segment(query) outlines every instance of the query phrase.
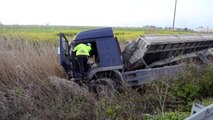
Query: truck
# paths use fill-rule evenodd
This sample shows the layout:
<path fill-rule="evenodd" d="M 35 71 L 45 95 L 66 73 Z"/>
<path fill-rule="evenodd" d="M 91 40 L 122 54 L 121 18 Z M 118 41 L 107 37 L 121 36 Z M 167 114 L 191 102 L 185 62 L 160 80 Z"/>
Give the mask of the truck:
<path fill-rule="evenodd" d="M 83 84 L 87 86 L 97 93 L 107 90 L 111 90 L 110 91 L 119 89 L 123 85 L 131 87 L 138 87 L 151 82 L 151 81 L 172 78 L 184 72 L 185 66 L 184 62 L 188 62 L 191 60 L 196 60 L 196 62 L 200 62 L 204 63 L 209 64 L 212 59 L 213 53 L 213 34 L 175 35 L 146 35 L 138 37 L 137 40 L 128 42 L 125 47 L 123 51 L 121 51 L 118 40 L 114 35 L 111 26 L 106 28 L 101 28 L 79 32 L 69 44 L 69 41 L 63 33 L 60 33 L 60 48 L 59 46 L 60 54 L 60 58 L 61 64 L 67 74 L 68 78 L 79 84 Z M 74 47 L 81 43 L 90 43 L 92 48 L 88 62 L 87 76 L 83 79 L 79 73 L 78 64 L 76 61 L 76 57 L 74 52 L 72 51 Z"/>

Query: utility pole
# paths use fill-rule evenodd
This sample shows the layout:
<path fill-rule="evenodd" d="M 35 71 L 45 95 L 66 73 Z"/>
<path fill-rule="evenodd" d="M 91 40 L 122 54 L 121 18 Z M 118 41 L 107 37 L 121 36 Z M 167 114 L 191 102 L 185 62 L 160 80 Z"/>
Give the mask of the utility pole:
<path fill-rule="evenodd" d="M 173 27 L 172 28 L 174 32 L 175 26 L 175 22 L 176 12 L 177 0 L 175 0 L 174 15 L 173 18 Z"/>

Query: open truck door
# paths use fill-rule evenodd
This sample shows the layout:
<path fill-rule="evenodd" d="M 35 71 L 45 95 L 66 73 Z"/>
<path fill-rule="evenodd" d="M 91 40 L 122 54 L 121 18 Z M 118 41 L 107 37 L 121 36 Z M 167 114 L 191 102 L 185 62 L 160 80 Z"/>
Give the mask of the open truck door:
<path fill-rule="evenodd" d="M 70 59 L 70 48 L 69 43 L 67 39 L 64 35 L 65 34 L 60 33 L 60 46 L 59 50 L 60 56 L 61 65 L 62 65 L 65 71 L 68 75 L 69 77 L 72 76 L 71 67 L 72 69 Z"/>

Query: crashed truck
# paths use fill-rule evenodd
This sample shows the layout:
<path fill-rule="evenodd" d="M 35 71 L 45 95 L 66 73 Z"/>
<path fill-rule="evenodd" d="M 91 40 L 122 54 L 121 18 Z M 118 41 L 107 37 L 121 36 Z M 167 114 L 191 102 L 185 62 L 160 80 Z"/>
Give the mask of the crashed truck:
<path fill-rule="evenodd" d="M 70 43 L 64 34 L 60 32 L 60 46 L 59 48 L 61 65 L 62 65 L 69 78 L 79 84 L 84 84 L 89 86 L 93 86 L 96 91 L 101 91 L 103 86 L 113 90 L 117 89 L 123 85 L 134 87 L 140 86 L 144 84 L 150 83 L 151 81 L 158 80 L 166 79 L 174 77 L 183 72 L 184 68 L 184 61 L 195 60 L 205 63 L 209 63 L 210 57 L 212 61 L 213 51 L 213 34 L 191 35 L 147 35 L 139 37 L 135 41 L 131 41 L 126 44 L 125 48 L 121 51 L 118 40 L 113 34 L 112 28 L 101 28 L 97 29 L 85 31 L 78 33 Z M 87 72 L 87 77 L 84 79 L 82 79 L 78 69 L 74 69 L 77 64 L 75 55 L 71 50 L 80 43 L 91 43 L 92 50 L 90 53 L 90 57 L 88 63 L 89 68 Z"/>

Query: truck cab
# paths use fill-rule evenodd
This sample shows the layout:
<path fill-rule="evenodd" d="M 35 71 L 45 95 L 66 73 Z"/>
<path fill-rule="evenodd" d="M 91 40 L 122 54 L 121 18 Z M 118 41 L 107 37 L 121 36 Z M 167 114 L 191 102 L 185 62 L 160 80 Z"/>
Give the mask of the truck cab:
<path fill-rule="evenodd" d="M 60 56 L 61 64 L 68 75 L 69 79 L 73 79 L 77 80 L 78 79 L 82 79 L 79 75 L 79 71 L 78 62 L 76 61 L 76 57 L 74 52 L 72 52 L 73 48 L 77 45 L 81 43 L 86 43 L 84 44 L 90 43 L 91 45 L 92 51 L 91 49 L 88 65 L 87 77 L 86 80 L 89 81 L 93 79 L 97 79 L 101 77 L 105 77 L 103 75 L 99 76 L 99 74 L 100 74 L 107 71 L 111 71 L 119 73 L 118 71 L 122 70 L 123 66 L 123 62 L 121 52 L 118 41 L 117 41 L 116 37 L 114 37 L 113 33 L 112 28 L 100 28 L 102 29 L 97 29 L 93 30 L 85 31 L 78 33 L 73 40 L 69 43 L 68 39 L 66 37 L 63 33 L 60 33 Z"/>

